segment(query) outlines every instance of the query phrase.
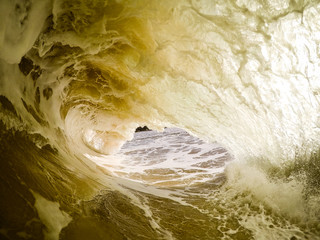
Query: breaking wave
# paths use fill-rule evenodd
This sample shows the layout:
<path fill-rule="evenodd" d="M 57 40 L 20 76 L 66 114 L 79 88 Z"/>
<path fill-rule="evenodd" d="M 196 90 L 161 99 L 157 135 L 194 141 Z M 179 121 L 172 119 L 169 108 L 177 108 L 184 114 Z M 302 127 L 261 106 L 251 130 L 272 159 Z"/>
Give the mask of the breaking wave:
<path fill-rule="evenodd" d="M 0 60 L 1 174 L 1 215 L 0 235 L 8 239 L 89 239 L 161 239 L 319 239 L 320 167 L 319 147 L 320 141 L 320 82 L 319 75 L 320 57 L 320 5 L 318 1 L 245 1 L 226 1 L 188 0 L 174 1 L 38 0 L 0 1 Z M 155 131 L 134 133 L 138 126 L 146 126 Z"/>

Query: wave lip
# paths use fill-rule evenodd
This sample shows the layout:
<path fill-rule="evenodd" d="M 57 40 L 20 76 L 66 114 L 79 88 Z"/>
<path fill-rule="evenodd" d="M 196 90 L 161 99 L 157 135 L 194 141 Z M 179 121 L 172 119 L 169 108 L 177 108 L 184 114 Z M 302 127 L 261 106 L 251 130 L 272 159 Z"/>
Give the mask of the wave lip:
<path fill-rule="evenodd" d="M 14 1 L 4 0 L 0 2 L 0 79 L 1 155 L 6 161 L 2 172 L 6 179 L 0 189 L 8 189 L 12 185 L 19 186 L 17 191 L 3 194 L 6 200 L 22 201 L 20 208 L 6 218 L 17 218 L 25 205 L 30 214 L 22 220 L 26 222 L 35 217 L 39 222 L 36 236 L 42 236 L 41 208 L 33 208 L 40 198 L 31 194 L 30 189 L 51 201 L 43 203 L 59 202 L 53 209 L 72 216 L 68 230 L 77 231 L 77 224 L 88 223 L 80 215 L 93 219 L 91 227 L 107 230 L 121 223 L 127 232 L 119 230 L 121 236 L 133 234 L 128 229 L 133 226 L 138 232 L 151 230 L 153 236 L 164 233 L 169 237 L 181 237 L 181 232 L 197 221 L 197 227 L 189 230 L 203 237 L 205 228 L 220 237 L 258 236 L 272 228 L 273 236 L 284 237 L 317 238 L 319 234 L 318 218 L 319 188 L 317 161 L 310 161 L 320 145 L 319 117 L 320 103 L 319 59 L 320 5 L 317 1 L 220 1 L 147 1 L 57 0 L 53 1 L 27 0 Z M 155 130 L 162 130 L 166 127 L 178 127 L 211 143 L 218 141 L 224 148 L 195 140 L 169 129 L 164 132 L 173 138 L 158 143 L 169 147 L 158 148 L 151 143 L 162 138 L 154 132 L 146 133 L 152 137 L 139 139 L 140 143 L 130 142 L 137 127 L 145 125 Z M 126 214 L 118 214 L 123 206 L 132 206 L 132 219 L 145 219 L 142 229 L 134 220 L 127 227 Z M 186 223 L 168 215 L 167 210 L 188 217 Z M 235 161 L 224 168 L 230 156 L 227 152 L 233 153 Z M 138 145 L 142 143 L 151 144 L 149 151 Z M 60 214 L 64 227 L 70 219 Z M 111 223 L 106 226 L 97 224 L 107 219 Z M 167 225 L 165 218 L 177 228 Z M 97 191 L 106 187 L 106 194 Z M 54 228 L 56 237 L 61 228 Z M 193 213 L 199 218 L 193 222 Z M 25 224 L 20 221 L 19 230 Z M 288 205 L 289 198 L 295 199 Z"/>
<path fill-rule="evenodd" d="M 54 142 L 59 142 L 57 134 L 69 132 L 67 138 L 78 137 L 74 130 L 79 123 L 68 124 L 67 115 L 77 116 L 83 127 L 76 130 L 84 134 L 81 138 L 93 151 L 112 152 L 109 141 L 103 141 L 112 136 L 117 141 L 123 136 L 127 139 L 133 138 L 126 131 L 132 132 L 138 125 L 147 125 L 154 129 L 173 126 L 180 127 L 208 141 L 219 141 L 238 158 L 267 156 L 275 162 L 294 158 L 296 149 L 311 152 L 319 146 L 319 89 L 317 69 L 319 59 L 315 54 L 319 40 L 316 29 L 320 29 L 316 22 L 319 6 L 310 0 L 298 5 L 287 1 L 282 4 L 270 1 L 251 5 L 245 1 L 234 4 L 230 2 L 211 4 L 205 1 L 200 3 L 184 1 L 173 3 L 169 1 L 159 3 L 144 1 L 110 2 L 94 1 L 90 4 L 83 1 L 34 2 L 31 6 L 21 6 L 16 10 L 13 3 L 4 2 L 4 9 L 15 12 L 10 19 L 14 25 L 25 14 L 25 33 L 35 40 L 26 42 L 15 40 L 23 46 L 23 51 L 17 46 L 5 47 L 14 53 L 16 49 L 21 60 L 19 67 L 25 77 L 21 76 L 17 65 L 5 58 L 16 54 L 3 54 L 3 89 L 1 93 L 14 103 L 23 119 L 33 125 L 38 124 L 35 131 L 42 132 Z M 114 121 L 114 117 L 131 126 L 122 128 L 122 123 L 112 135 L 109 127 L 103 130 L 102 122 Z M 24 32 L 23 27 L 7 29 L 3 34 L 19 39 Z M 38 16 L 34 12 L 47 5 L 53 5 Z M 71 149 L 76 141 L 84 149 L 80 140 L 75 139 L 69 142 Z M 18 86 L 14 92 L 9 87 L 13 84 Z M 21 77 L 28 81 L 17 81 Z M 39 17 L 39 21 L 32 20 Z"/>

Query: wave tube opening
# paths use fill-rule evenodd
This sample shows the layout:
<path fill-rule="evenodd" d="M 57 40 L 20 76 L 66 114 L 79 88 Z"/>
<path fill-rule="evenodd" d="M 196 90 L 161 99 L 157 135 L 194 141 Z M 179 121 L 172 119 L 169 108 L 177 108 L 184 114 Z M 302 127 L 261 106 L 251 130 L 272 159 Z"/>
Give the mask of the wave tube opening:
<path fill-rule="evenodd" d="M 2 0 L 0 4 L 0 146 L 1 173 L 0 190 L 0 237 L 6 239 L 246 239 L 320 239 L 320 184 L 319 129 L 320 3 L 315 0 L 222 1 L 192 0 L 171 1 L 125 0 L 44 0 Z M 154 131 L 134 132 L 140 126 L 147 126 Z"/>

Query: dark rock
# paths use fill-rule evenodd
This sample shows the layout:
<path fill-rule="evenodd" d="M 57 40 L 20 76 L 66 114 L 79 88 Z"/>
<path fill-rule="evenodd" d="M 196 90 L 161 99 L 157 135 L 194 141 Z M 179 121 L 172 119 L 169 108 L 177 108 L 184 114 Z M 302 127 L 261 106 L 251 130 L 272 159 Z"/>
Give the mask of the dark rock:
<path fill-rule="evenodd" d="M 146 131 L 150 131 L 150 129 L 146 126 L 142 127 L 138 127 L 136 130 L 136 132 Z"/>

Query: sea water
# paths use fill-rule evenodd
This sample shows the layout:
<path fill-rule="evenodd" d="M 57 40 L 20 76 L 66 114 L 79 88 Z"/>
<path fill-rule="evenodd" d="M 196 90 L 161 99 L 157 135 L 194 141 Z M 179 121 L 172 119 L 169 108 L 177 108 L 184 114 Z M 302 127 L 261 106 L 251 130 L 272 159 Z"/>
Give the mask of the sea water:
<path fill-rule="evenodd" d="M 320 81 L 319 77 L 320 5 L 316 0 L 221 1 L 193 0 L 170 1 L 126 0 L 45 0 L 1 0 L 0 5 L 0 157 L 1 163 L 0 236 L 7 239 L 320 239 L 320 159 L 319 154 L 320 136 L 319 105 Z M 134 133 L 138 126 L 147 126 L 154 131 Z"/>

